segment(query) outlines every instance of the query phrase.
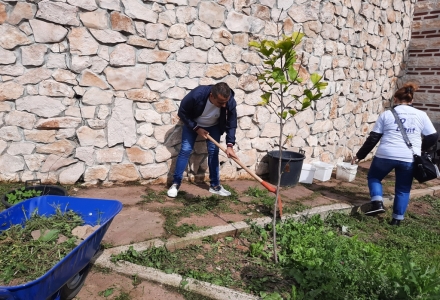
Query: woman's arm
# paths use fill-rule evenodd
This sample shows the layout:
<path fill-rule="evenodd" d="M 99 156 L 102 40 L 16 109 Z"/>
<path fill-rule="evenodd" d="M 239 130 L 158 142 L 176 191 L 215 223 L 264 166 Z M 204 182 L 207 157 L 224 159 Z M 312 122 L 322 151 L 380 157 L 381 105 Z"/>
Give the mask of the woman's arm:
<path fill-rule="evenodd" d="M 363 145 L 359 150 L 356 155 L 356 158 L 360 160 L 365 158 L 368 154 L 376 145 L 380 140 L 383 134 L 382 134 L 372 131 Z"/>
<path fill-rule="evenodd" d="M 432 134 L 424 136 L 423 137 L 422 143 L 421 150 L 425 152 L 430 150 L 430 148 L 434 146 L 437 142 L 438 140 L 438 136 L 439 136 L 437 132 L 433 133 L 435 134 Z"/>

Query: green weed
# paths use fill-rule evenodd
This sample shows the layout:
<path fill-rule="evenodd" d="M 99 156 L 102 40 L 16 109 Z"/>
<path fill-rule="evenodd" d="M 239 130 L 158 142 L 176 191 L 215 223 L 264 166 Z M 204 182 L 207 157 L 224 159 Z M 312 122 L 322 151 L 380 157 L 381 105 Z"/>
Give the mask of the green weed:
<path fill-rule="evenodd" d="M 24 186 L 21 188 L 16 190 L 7 194 L 6 193 L 7 202 L 13 205 L 14 205 L 24 200 L 31 198 L 36 197 L 41 195 L 42 191 L 38 191 L 34 189 L 26 190 Z"/>
<path fill-rule="evenodd" d="M 14 279 L 14 284 L 26 282 L 37 278 L 45 273 L 72 250 L 76 245 L 76 239 L 71 233 L 73 228 L 83 224 L 82 218 L 72 211 L 62 212 L 58 207 L 55 215 L 49 217 L 40 216 L 35 213 L 25 223 L 23 228 L 21 225 L 15 225 L 4 231 L 0 232 L 0 264 L 2 268 L 0 275 L 0 285 L 5 285 Z M 31 234 L 35 229 L 45 233 L 41 235 L 39 239 L 34 240 Z M 60 234 L 68 238 L 66 242 L 56 243 Z"/>
<path fill-rule="evenodd" d="M 108 288 L 102 291 L 98 292 L 98 295 L 106 298 L 112 295 L 113 295 L 115 288 L 113 287 L 109 288 Z"/>
<path fill-rule="evenodd" d="M 238 200 L 238 195 L 235 190 L 225 185 L 224 186 L 231 192 L 231 196 L 225 197 L 214 195 L 207 197 L 202 197 L 198 196 L 194 197 L 187 197 L 187 194 L 181 191 L 174 200 L 183 203 L 184 207 L 168 207 L 160 209 L 161 214 L 166 218 L 164 228 L 167 234 L 182 237 L 191 232 L 192 232 L 208 228 L 209 227 L 201 227 L 191 224 L 183 224 L 178 226 L 177 224 L 182 218 L 189 217 L 193 215 L 202 215 L 210 213 L 232 212 L 232 210 L 229 206 L 230 203 Z"/>
<path fill-rule="evenodd" d="M 165 200 L 164 199 L 166 195 L 166 191 L 158 192 L 150 190 L 148 190 L 146 195 L 141 195 L 142 200 L 136 203 L 139 204 L 150 203 L 155 202 L 164 203 Z"/>
<path fill-rule="evenodd" d="M 121 292 L 118 296 L 113 299 L 116 300 L 130 300 L 132 299 L 129 293 L 123 292 Z"/>

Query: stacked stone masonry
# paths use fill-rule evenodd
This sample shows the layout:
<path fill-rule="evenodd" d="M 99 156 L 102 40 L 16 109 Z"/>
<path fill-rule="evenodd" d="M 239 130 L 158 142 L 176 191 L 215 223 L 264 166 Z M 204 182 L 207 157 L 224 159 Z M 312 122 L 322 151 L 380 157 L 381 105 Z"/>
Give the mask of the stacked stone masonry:
<path fill-rule="evenodd" d="M 407 63 L 405 79 L 419 84 L 420 88 L 415 95 L 414 106 L 427 112 L 431 119 L 436 124 L 440 124 L 440 2 L 435 0 L 419 0 L 415 6 L 412 27 L 412 35 L 409 50 L 409 55 Z"/>
<path fill-rule="evenodd" d="M 43 183 L 72 184 L 82 180 L 87 184 L 111 184 L 132 181 L 164 183 L 171 175 L 180 144 L 181 125 L 177 116 L 179 102 L 189 91 L 199 85 L 226 81 L 236 93 L 238 120 L 236 152 L 243 163 L 260 175 L 268 173 L 266 152 L 277 148 L 278 118 L 259 105 L 260 93 L 256 75 L 263 59 L 247 45 L 253 39 L 276 38 L 277 19 L 287 35 L 301 29 L 306 35 L 299 49 L 308 71 L 321 73 L 329 84 L 322 99 L 313 104 L 313 108 L 301 113 L 286 123 L 285 132 L 294 136 L 285 146 L 295 152 L 301 147 L 306 153 L 306 162 L 317 160 L 335 163 L 349 156 L 359 148 L 370 131 L 378 115 L 386 106 L 403 74 L 410 41 L 414 1 L 392 0 L 342 0 L 320 1 L 285 0 L 223 0 L 211 1 L 189 0 L 118 0 L 16 1 L 0 0 L 0 181 L 23 181 L 40 178 Z M 187 177 L 191 180 L 208 176 L 205 141 L 198 141 L 188 167 Z M 234 179 L 249 176 L 237 165 L 221 155 L 221 178 Z"/>

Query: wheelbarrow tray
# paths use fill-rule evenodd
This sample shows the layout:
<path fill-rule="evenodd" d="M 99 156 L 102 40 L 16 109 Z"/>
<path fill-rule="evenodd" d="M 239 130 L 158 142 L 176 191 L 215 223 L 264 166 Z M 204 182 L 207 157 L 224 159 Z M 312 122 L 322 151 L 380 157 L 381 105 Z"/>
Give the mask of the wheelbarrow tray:
<path fill-rule="evenodd" d="M 100 250 L 100 244 L 114 217 L 119 213 L 122 208 L 122 203 L 115 200 L 110 200 L 47 195 L 29 199 L 21 202 L 1 212 L 0 213 L 0 233 L 13 225 L 22 224 L 35 213 L 49 217 L 55 214 L 57 206 L 62 212 L 71 210 L 80 215 L 84 221 L 84 225 L 100 225 L 100 227 L 77 246 L 46 273 L 42 276 L 32 281 L 16 286 L 0 286 L 0 300 L 6 299 L 9 300 L 34 300 L 59 299 L 58 292 L 65 284 L 82 270 L 86 268 L 95 254 Z"/>

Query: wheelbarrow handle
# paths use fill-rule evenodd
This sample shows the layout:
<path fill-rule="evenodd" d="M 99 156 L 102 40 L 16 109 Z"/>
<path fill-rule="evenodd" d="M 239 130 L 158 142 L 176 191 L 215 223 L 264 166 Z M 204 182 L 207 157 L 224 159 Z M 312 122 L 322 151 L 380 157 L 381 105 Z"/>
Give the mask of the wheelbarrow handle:
<path fill-rule="evenodd" d="M 7 290 L 3 289 L 0 289 L 0 298 L 2 299 L 9 300 L 13 300 L 15 299 L 11 293 Z"/>
<path fill-rule="evenodd" d="M 231 158 L 239 165 L 248 173 L 253 177 L 259 182 L 262 183 L 263 180 L 244 165 L 239 159 L 232 157 Z M 222 146 L 213 138 L 212 138 L 208 133 L 207 138 L 212 142 L 220 149 L 224 152 L 226 153 L 226 148 L 225 148 Z"/>

